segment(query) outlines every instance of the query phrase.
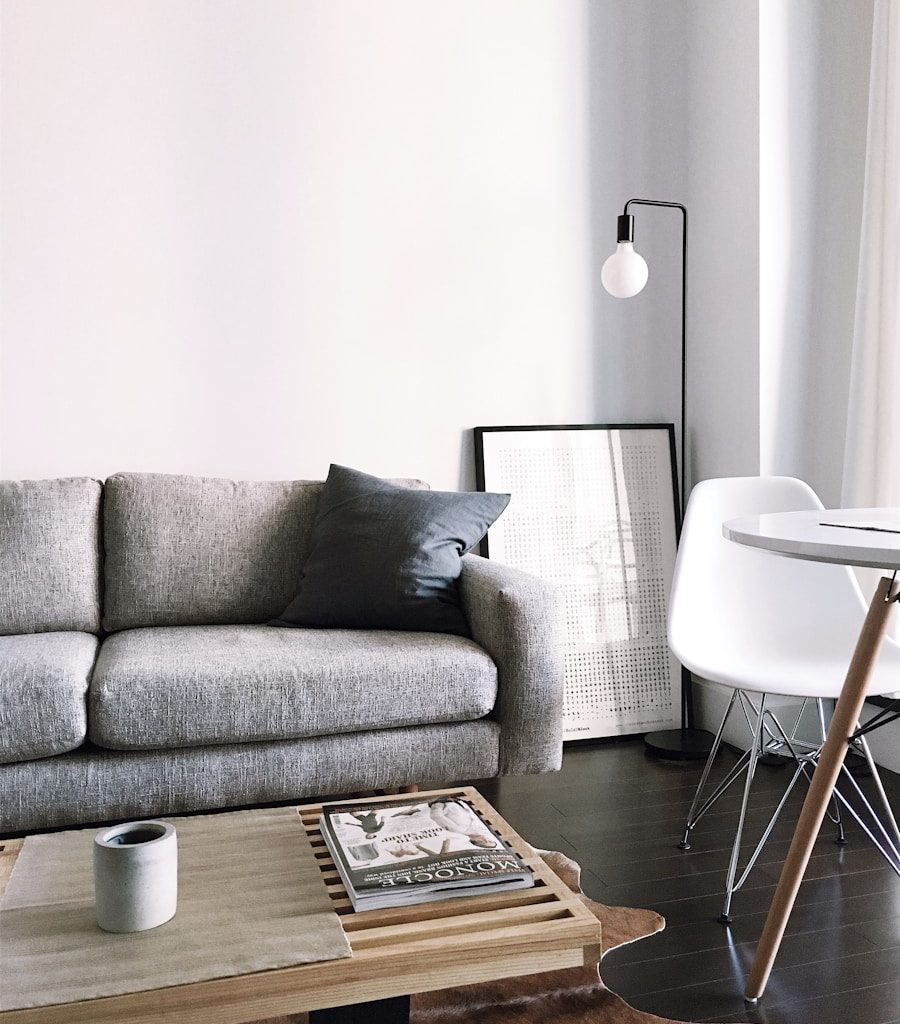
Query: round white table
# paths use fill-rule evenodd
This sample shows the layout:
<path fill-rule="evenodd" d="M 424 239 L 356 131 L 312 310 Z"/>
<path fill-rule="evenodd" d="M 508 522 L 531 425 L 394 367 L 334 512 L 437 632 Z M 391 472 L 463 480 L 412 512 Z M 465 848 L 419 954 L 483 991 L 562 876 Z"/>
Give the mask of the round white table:
<path fill-rule="evenodd" d="M 867 682 L 878 655 L 892 608 L 900 601 L 900 508 L 879 509 L 823 510 L 768 514 L 731 520 L 723 524 L 723 535 L 732 541 L 790 557 L 857 566 L 875 567 L 891 573 L 881 579 L 870 605 L 810 785 L 756 951 L 754 962 L 747 982 L 745 998 L 755 1002 L 764 991 L 801 882 L 865 700 Z"/>

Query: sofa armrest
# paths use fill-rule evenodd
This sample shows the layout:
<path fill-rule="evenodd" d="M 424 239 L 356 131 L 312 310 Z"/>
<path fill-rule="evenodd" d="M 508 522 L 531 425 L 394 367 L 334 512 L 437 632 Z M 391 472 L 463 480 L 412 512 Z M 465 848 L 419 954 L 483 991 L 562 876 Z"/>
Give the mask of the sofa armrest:
<path fill-rule="evenodd" d="M 475 641 L 489 653 L 498 667 L 498 700 L 494 715 L 500 723 L 500 775 L 527 774 L 558 770 L 562 760 L 562 733 L 564 634 L 562 593 L 554 585 L 516 569 L 469 554 L 462 559 L 461 589 L 462 603 Z"/>

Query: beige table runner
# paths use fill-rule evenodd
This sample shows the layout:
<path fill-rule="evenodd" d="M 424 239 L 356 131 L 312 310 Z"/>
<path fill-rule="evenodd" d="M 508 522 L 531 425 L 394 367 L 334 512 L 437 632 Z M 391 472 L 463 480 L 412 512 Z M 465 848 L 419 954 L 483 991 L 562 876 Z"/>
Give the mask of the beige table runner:
<path fill-rule="evenodd" d="M 95 921 L 91 848 L 96 828 L 27 837 L 0 905 L 0 1010 L 17 1009 L 145 990 L 287 966 L 350 956 L 351 950 L 327 894 L 307 836 L 295 809 L 282 808 L 171 819 L 177 831 L 179 852 L 178 907 L 175 918 L 156 929 L 122 936 L 101 931 Z"/>

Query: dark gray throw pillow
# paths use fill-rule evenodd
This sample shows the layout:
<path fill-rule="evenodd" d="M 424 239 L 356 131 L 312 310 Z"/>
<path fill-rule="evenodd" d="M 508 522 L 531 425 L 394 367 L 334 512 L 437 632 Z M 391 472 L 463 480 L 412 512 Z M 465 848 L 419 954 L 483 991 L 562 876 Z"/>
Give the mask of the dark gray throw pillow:
<path fill-rule="evenodd" d="M 340 465 L 331 465 L 321 496 L 312 531 L 310 551 L 301 579 L 299 593 L 273 625 L 322 628 L 386 629 L 441 632 L 466 636 L 470 633 L 457 590 L 462 556 L 476 545 L 509 503 L 509 495 L 408 489 Z"/>

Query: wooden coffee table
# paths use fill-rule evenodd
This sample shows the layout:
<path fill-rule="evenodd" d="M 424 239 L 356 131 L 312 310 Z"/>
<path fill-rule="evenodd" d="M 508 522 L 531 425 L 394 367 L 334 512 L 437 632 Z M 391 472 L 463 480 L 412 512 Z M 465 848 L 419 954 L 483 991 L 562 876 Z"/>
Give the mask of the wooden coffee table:
<path fill-rule="evenodd" d="M 414 799 L 426 800 L 442 795 L 463 796 L 533 869 L 536 883 L 532 889 L 355 914 L 317 826 L 321 804 L 298 806 L 299 817 L 311 840 L 329 894 L 352 947 L 352 957 L 89 1000 L 0 1013 L 1 1024 L 144 1024 L 173 1019 L 182 1024 L 238 1024 L 309 1010 L 311 1024 L 355 1022 L 378 1023 L 408 1020 L 410 994 L 594 963 L 600 956 L 601 928 L 597 919 L 483 798 L 470 786 L 419 793 Z M 0 843 L 0 893 L 4 889 L 23 840 Z"/>

